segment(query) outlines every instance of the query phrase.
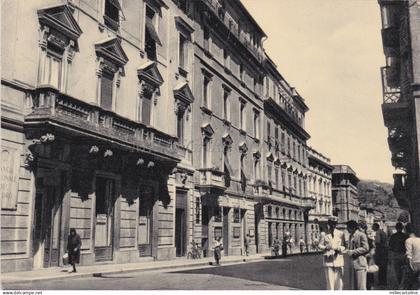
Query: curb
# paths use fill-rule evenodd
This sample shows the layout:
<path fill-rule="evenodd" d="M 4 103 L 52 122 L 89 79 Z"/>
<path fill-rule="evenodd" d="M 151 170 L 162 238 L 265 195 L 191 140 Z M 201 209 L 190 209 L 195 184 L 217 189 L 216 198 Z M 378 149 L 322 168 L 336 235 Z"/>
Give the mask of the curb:
<path fill-rule="evenodd" d="M 107 271 L 101 272 L 96 272 L 82 273 L 70 274 L 67 276 L 59 275 L 61 276 L 54 276 L 38 278 L 18 279 L 2 279 L 1 282 L 2 285 L 6 284 L 23 283 L 30 283 L 42 281 L 52 281 L 56 280 L 80 278 L 93 277 L 100 277 L 104 275 L 108 275 L 124 273 L 129 273 L 141 271 L 147 272 L 152 271 L 162 270 L 169 269 L 180 269 L 184 268 L 193 267 L 207 266 L 212 265 L 212 261 L 207 261 L 205 262 L 199 262 L 194 264 L 180 265 L 166 265 L 158 266 L 147 268 L 134 268 L 114 270 Z M 226 261 L 226 265 L 239 263 L 243 262 L 247 262 L 264 261 L 264 257 L 256 257 L 254 258 L 244 258 Z"/>

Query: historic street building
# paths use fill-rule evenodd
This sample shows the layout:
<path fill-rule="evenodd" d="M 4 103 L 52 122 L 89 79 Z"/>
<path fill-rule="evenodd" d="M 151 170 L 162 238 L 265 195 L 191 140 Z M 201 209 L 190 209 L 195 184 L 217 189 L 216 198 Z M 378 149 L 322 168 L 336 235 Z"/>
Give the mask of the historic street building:
<path fill-rule="evenodd" d="M 417 234 L 420 234 L 420 163 L 419 159 L 420 141 L 420 12 L 420 2 L 415 0 L 379 0 L 382 18 L 382 37 L 384 53 L 386 58 L 386 65 L 381 68 L 383 91 L 382 111 L 385 125 L 388 129 L 388 143 L 391 154 L 392 165 L 401 172 L 394 174 L 394 194 L 400 207 L 409 211 L 413 222 L 416 228 Z"/>
<path fill-rule="evenodd" d="M 354 170 L 350 166 L 346 165 L 333 165 L 332 178 L 332 194 L 333 214 L 338 217 L 338 227 L 345 228 L 345 223 L 350 220 L 359 220 L 359 210 L 360 212 L 358 197 L 358 190 L 357 185 L 359 181 Z"/>
<path fill-rule="evenodd" d="M 81 264 L 140 262 L 155 259 L 169 259 L 186 256 L 193 241 L 202 247 L 204 256 L 212 255 L 212 243 L 217 236 L 223 239 L 224 255 L 244 255 L 244 237 L 250 237 L 250 254 L 267 252 L 273 240 L 288 231 L 296 241 L 309 235 L 308 223 L 311 209 L 322 203 L 324 213 L 331 209 L 328 192 L 311 197 L 309 176 L 315 174 L 325 183 L 329 183 L 328 161 L 322 157 L 311 165 L 304 120 L 308 108 L 299 93 L 287 83 L 263 49 L 265 34 L 239 0 L 226 1 L 218 0 L 16 0 L 2 2 L 2 114 L 1 253 L 0 257 L 2 272 L 61 266 L 70 228 L 75 228 L 82 240 Z"/>
<path fill-rule="evenodd" d="M 309 211 L 308 238 L 308 243 L 312 243 L 314 239 L 319 240 L 321 230 L 325 231 L 326 229 L 328 217 L 333 215 L 332 188 L 332 177 L 333 167 L 331 164 L 330 159 L 326 157 L 312 148 L 308 147 L 308 154 L 309 170 L 308 183 L 309 197 L 315 201 L 315 207 Z"/>

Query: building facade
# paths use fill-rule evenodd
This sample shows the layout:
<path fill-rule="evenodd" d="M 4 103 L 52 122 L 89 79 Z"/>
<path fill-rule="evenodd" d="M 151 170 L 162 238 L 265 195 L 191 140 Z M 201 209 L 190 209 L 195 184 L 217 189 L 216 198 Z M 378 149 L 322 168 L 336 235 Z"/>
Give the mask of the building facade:
<path fill-rule="evenodd" d="M 308 175 L 309 197 L 315 201 L 315 207 L 309 211 L 308 238 L 308 243 L 312 243 L 314 239 L 319 240 L 321 231 L 325 231 L 328 218 L 333 215 L 332 188 L 332 177 L 333 167 L 331 164 L 330 159 L 326 157 L 312 148 L 308 148 L 309 176 Z"/>
<path fill-rule="evenodd" d="M 18 0 L 4 1 L 2 12 L 2 144 L 1 267 L 3 272 L 61 266 L 70 228 L 75 228 L 82 240 L 81 264 L 138 262 L 154 259 L 169 259 L 186 256 L 192 242 L 199 243 L 205 256 L 212 255 L 212 243 L 215 237 L 223 238 L 224 255 L 244 255 L 244 240 L 247 235 L 251 238 L 250 254 L 267 252 L 273 240 L 288 231 L 296 241 L 307 234 L 309 210 L 316 207 L 308 192 L 309 163 L 307 141 L 309 136 L 304 127 L 304 116 L 308 109 L 302 97 L 290 86 L 264 51 L 262 44 L 265 34 L 240 1 L 180 0 Z"/>
<path fill-rule="evenodd" d="M 350 220 L 359 220 L 359 210 L 360 212 L 358 197 L 358 192 L 357 185 L 359 181 L 354 170 L 350 166 L 346 165 L 333 165 L 332 180 L 332 192 L 333 214 L 338 217 L 338 227 L 345 227 L 345 223 Z"/>
<path fill-rule="evenodd" d="M 394 174 L 394 194 L 401 208 L 408 210 L 411 216 L 411 221 L 415 226 L 418 235 L 420 232 L 420 163 L 419 159 L 420 141 L 420 41 L 420 1 L 412 0 L 395 1 L 391 0 L 379 0 L 382 19 L 382 37 L 384 53 L 386 58 L 386 65 L 381 70 L 383 89 L 383 98 L 382 109 L 385 125 L 388 129 L 388 144 L 392 155 L 391 160 L 394 167 L 401 172 Z"/>

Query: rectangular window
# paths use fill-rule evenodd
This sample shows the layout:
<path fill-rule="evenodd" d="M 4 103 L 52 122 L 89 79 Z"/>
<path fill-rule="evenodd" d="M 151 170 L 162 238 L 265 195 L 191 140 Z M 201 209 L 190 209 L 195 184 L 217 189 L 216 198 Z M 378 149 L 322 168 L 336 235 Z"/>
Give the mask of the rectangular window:
<path fill-rule="evenodd" d="M 271 165 L 267 165 L 267 177 L 269 182 L 272 181 L 272 169 Z"/>
<path fill-rule="evenodd" d="M 207 168 L 209 167 L 210 157 L 209 159 L 209 154 L 210 146 L 209 148 L 210 143 L 210 139 L 207 137 L 206 136 L 203 140 L 203 152 L 202 150 L 203 156 L 203 168 Z"/>
<path fill-rule="evenodd" d="M 219 206 L 215 207 L 214 208 L 214 222 L 222 222 L 222 207 L 217 207 Z"/>
<path fill-rule="evenodd" d="M 282 131 L 281 136 L 281 150 L 284 154 L 285 152 L 285 143 L 286 145 L 285 139 L 285 135 Z"/>
<path fill-rule="evenodd" d="M 113 30 L 117 31 L 119 27 L 119 13 L 121 9 L 121 4 L 120 6 L 119 0 L 105 0 L 105 5 L 104 22 L 106 26 Z"/>
<path fill-rule="evenodd" d="M 233 213 L 233 223 L 240 223 L 240 208 L 234 208 Z"/>
<path fill-rule="evenodd" d="M 242 130 L 246 130 L 246 113 L 245 109 L 246 107 L 246 103 L 244 101 L 240 100 L 240 129 Z"/>
<path fill-rule="evenodd" d="M 185 70 L 187 70 L 188 60 L 188 41 L 187 39 L 184 35 L 180 34 L 179 37 L 179 67 L 180 67 Z"/>
<path fill-rule="evenodd" d="M 223 103 L 223 117 L 226 121 L 230 121 L 230 111 L 229 92 L 225 90 L 224 92 Z"/>
<path fill-rule="evenodd" d="M 46 84 L 52 86 L 57 89 L 60 89 L 61 85 L 60 84 L 61 78 L 62 60 L 62 56 L 57 54 L 57 55 L 51 52 L 47 52 L 44 68 L 44 75 L 41 80 L 41 84 Z"/>
<path fill-rule="evenodd" d="M 228 51 L 225 49 L 223 50 L 224 62 L 224 66 L 226 69 L 230 69 L 230 59 Z"/>
<path fill-rule="evenodd" d="M 200 202 L 200 198 L 198 197 L 196 197 L 195 202 L 195 222 L 196 224 L 200 224 L 200 215 L 201 209 L 200 204 L 201 206 Z"/>
<path fill-rule="evenodd" d="M 203 46 L 206 51 L 210 52 L 210 34 L 209 30 L 207 26 L 204 26 L 203 31 Z"/>
<path fill-rule="evenodd" d="M 146 125 L 150 125 L 151 123 L 151 113 L 152 101 L 152 97 L 150 96 L 143 96 L 141 102 L 142 100 L 142 123 L 144 123 Z"/>
<path fill-rule="evenodd" d="M 286 191 L 286 184 L 285 180 L 286 182 L 285 173 L 282 169 L 281 174 L 282 187 L 283 191 Z"/>
<path fill-rule="evenodd" d="M 203 85 L 203 106 L 209 109 L 210 109 L 210 80 L 208 77 L 204 76 Z"/>
<path fill-rule="evenodd" d="M 184 112 L 179 111 L 177 115 L 177 132 L 178 142 L 183 145 L 184 143 Z"/>
<path fill-rule="evenodd" d="M 101 78 L 101 94 L 100 105 L 103 109 L 112 111 L 112 107 L 113 103 L 112 104 L 113 88 L 113 84 L 114 74 L 112 74 L 107 72 L 103 72 Z"/>
<path fill-rule="evenodd" d="M 254 110 L 254 137 L 258 139 L 259 139 L 260 127 L 259 125 L 260 121 L 259 123 L 260 119 L 260 116 L 258 111 Z"/>
<path fill-rule="evenodd" d="M 276 189 L 279 189 L 280 187 L 279 181 L 280 183 L 279 174 L 279 169 L 277 168 L 275 168 L 275 181 Z"/>
<path fill-rule="evenodd" d="M 156 52 L 156 44 L 162 45 L 155 26 L 155 22 L 156 14 L 154 10 L 148 6 L 146 6 L 146 12 L 145 33 L 145 51 L 148 59 L 152 60 L 156 60 L 157 55 Z"/>
<path fill-rule="evenodd" d="M 242 64 L 240 64 L 240 80 L 243 81 L 244 81 L 244 68 Z"/>
<path fill-rule="evenodd" d="M 271 125 L 269 121 L 267 121 L 267 141 L 269 141 L 271 137 Z"/>

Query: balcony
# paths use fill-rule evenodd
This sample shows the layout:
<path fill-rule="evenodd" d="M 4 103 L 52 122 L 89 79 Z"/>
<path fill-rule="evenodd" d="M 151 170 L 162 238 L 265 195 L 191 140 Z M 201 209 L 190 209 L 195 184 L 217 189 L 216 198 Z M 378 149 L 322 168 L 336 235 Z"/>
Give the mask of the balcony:
<path fill-rule="evenodd" d="M 408 201 L 408 197 L 407 174 L 404 174 L 398 173 L 393 175 L 394 181 L 394 185 L 393 189 L 394 197 L 396 198 L 399 205 L 401 207 L 404 209 L 408 209 L 408 205 L 409 205 Z"/>
<path fill-rule="evenodd" d="M 316 206 L 316 200 L 312 198 L 303 197 L 301 201 L 302 201 L 302 207 L 309 209 L 314 209 Z"/>
<path fill-rule="evenodd" d="M 388 139 L 388 143 L 390 150 L 392 153 L 396 153 L 400 151 L 410 150 L 411 144 L 410 134 L 403 128 L 399 127 L 401 128 L 393 128 L 389 130 Z"/>
<path fill-rule="evenodd" d="M 410 164 L 410 159 L 406 152 L 404 151 L 399 151 L 401 152 L 393 153 L 392 156 L 391 161 L 393 166 L 396 168 L 402 169 L 403 170 L 407 170 Z"/>
<path fill-rule="evenodd" d="M 394 77 L 392 75 L 392 69 L 389 67 L 382 67 L 381 69 L 383 92 L 383 100 L 382 109 L 384 120 L 384 122 L 387 127 L 392 127 L 396 123 L 400 124 L 401 120 L 406 120 L 408 116 L 408 102 L 403 99 L 401 93 L 400 87 L 391 87 Z"/>
<path fill-rule="evenodd" d="M 396 27 L 389 27 L 387 28 L 383 28 L 381 31 L 382 35 L 383 47 L 390 47 L 394 48 L 399 47 L 400 42 L 399 29 Z"/>
<path fill-rule="evenodd" d="M 177 156 L 178 156 L 182 159 L 183 159 L 189 163 L 193 162 L 192 161 L 192 151 L 189 149 L 185 147 L 181 144 L 177 143 L 176 146 Z"/>
<path fill-rule="evenodd" d="M 196 186 L 200 188 L 208 189 L 213 190 L 224 191 L 226 190 L 225 183 L 224 172 L 214 168 L 200 168 L 202 169 L 198 169 L 198 178 L 196 182 Z"/>
<path fill-rule="evenodd" d="M 214 28 L 218 26 L 213 20 L 214 17 L 218 22 L 223 24 L 224 30 L 228 31 L 229 36 L 235 37 L 237 41 L 245 47 L 250 54 L 260 62 L 263 60 L 263 54 L 261 50 L 249 40 L 245 37 L 243 33 L 239 31 L 238 27 L 231 24 L 225 15 L 219 1 L 215 0 L 201 0 L 202 3 L 212 12 L 213 16 L 207 15 L 207 20 Z"/>
<path fill-rule="evenodd" d="M 138 122 L 133 121 L 118 115 L 114 112 L 105 110 L 98 106 L 87 103 L 59 92 L 58 90 L 48 87 L 42 87 L 35 90 L 30 100 L 32 107 L 31 112 L 25 116 L 25 130 L 32 136 L 45 132 L 46 128 L 52 129 L 71 136 L 76 140 L 95 141 L 102 141 L 108 144 L 116 145 L 121 148 L 148 153 L 169 160 L 179 162 L 179 158 L 176 154 L 175 143 L 176 138 Z"/>

